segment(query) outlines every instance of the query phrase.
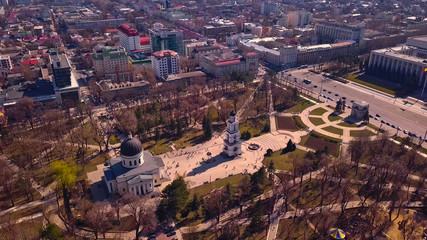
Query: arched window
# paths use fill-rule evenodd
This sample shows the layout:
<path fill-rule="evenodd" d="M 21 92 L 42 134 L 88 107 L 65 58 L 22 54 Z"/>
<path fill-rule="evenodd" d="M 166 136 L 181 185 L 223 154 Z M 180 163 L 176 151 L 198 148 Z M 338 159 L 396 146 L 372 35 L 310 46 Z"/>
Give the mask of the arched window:
<path fill-rule="evenodd" d="M 132 161 L 129 161 L 129 166 L 132 166 Z"/>
<path fill-rule="evenodd" d="M 137 160 L 140 162 L 138 163 L 141 163 L 141 159 Z"/>
<path fill-rule="evenodd" d="M 135 159 L 134 162 L 135 167 L 137 164 Z"/>

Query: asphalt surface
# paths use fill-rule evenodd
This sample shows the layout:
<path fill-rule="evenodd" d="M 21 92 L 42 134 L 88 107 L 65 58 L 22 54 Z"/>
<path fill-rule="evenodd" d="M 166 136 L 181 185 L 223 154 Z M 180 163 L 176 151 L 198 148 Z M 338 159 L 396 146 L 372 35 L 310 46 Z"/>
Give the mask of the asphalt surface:
<path fill-rule="evenodd" d="M 345 84 L 314 73 L 308 72 L 308 69 L 303 69 L 299 70 L 294 70 L 284 73 L 284 76 L 291 74 L 290 81 L 295 83 L 295 77 L 298 79 L 296 83 L 318 94 L 320 93 L 334 99 L 334 101 L 328 99 L 324 97 L 319 97 L 323 101 L 330 102 L 332 106 L 335 106 L 335 102 L 341 97 L 346 97 L 346 103 L 351 106 L 352 105 L 351 100 L 358 101 L 365 101 L 370 104 L 370 115 L 374 116 L 378 113 L 381 117 L 377 120 L 371 118 L 370 121 L 380 123 L 381 119 L 393 125 L 398 126 L 403 130 L 409 131 L 423 137 L 425 136 L 427 128 L 427 111 L 419 105 L 405 104 L 399 99 L 350 83 Z M 390 131 L 389 132 L 394 134 L 397 130 L 383 124 L 381 127 Z M 312 84 L 306 84 L 301 81 L 305 78 L 311 80 Z"/>

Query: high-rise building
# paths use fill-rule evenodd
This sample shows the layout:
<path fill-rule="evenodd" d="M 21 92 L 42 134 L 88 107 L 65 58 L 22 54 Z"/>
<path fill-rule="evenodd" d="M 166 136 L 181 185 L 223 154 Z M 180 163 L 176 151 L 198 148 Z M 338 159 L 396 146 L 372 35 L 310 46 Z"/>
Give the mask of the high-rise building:
<path fill-rule="evenodd" d="M 304 11 L 293 11 L 284 15 L 284 17 L 278 21 L 279 24 L 286 27 L 303 27 L 309 24 L 311 24 L 313 16 L 314 15 L 310 12 Z"/>
<path fill-rule="evenodd" d="M 336 40 L 352 40 L 358 42 L 364 37 L 365 28 L 365 24 L 364 22 L 354 25 L 332 22 L 322 21 L 315 24 L 315 33 L 318 37 L 320 39 L 324 42 L 332 42 Z"/>
<path fill-rule="evenodd" d="M 171 50 L 161 50 L 163 51 L 158 51 L 153 53 L 152 60 L 152 66 L 154 70 L 156 77 L 161 79 L 165 79 L 169 76 L 167 75 L 175 74 L 179 74 L 180 72 L 179 57 L 178 53 L 175 52 Z"/>
<path fill-rule="evenodd" d="M 226 137 L 225 136 L 224 142 L 223 153 L 230 157 L 236 156 L 242 154 L 239 126 L 239 122 L 236 118 L 236 114 L 233 110 L 230 114 L 230 118 L 227 122 Z"/>
<path fill-rule="evenodd" d="M 0 68 L 2 68 L 11 69 L 12 67 L 12 63 L 9 55 L 0 55 Z"/>
<path fill-rule="evenodd" d="M 77 103 L 80 99 L 80 95 L 79 86 L 75 77 L 68 58 L 65 54 L 59 54 L 53 49 L 50 53 L 50 62 L 52 70 L 53 76 L 52 80 L 55 93 L 58 104 L 63 104 L 66 99 L 70 103 Z"/>
<path fill-rule="evenodd" d="M 149 30 L 150 38 L 150 42 L 152 47 L 152 51 L 155 52 L 165 50 L 171 50 L 177 52 L 180 56 L 184 55 L 184 50 L 183 33 L 181 30 L 173 29 L 168 29 L 161 25 Z"/>
<path fill-rule="evenodd" d="M 125 24 L 123 24 L 118 27 L 119 33 L 119 37 L 120 45 L 125 48 L 128 52 L 135 50 L 141 50 L 139 32 L 135 29 L 134 29 Z"/>
<path fill-rule="evenodd" d="M 124 81 L 128 81 L 132 79 L 132 73 L 129 62 L 128 55 L 124 47 L 113 47 L 99 46 L 99 45 L 94 48 L 92 56 L 94 68 L 96 73 L 96 76 L 100 78 L 112 79 L 113 81 L 117 81 L 121 82 Z"/>

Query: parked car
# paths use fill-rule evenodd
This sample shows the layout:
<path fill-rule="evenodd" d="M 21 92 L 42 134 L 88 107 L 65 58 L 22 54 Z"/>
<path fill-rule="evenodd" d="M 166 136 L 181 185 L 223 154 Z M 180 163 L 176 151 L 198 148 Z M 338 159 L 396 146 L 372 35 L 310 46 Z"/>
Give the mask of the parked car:
<path fill-rule="evenodd" d="M 374 117 L 375 120 L 379 120 L 378 117 Z"/>
<path fill-rule="evenodd" d="M 376 117 L 380 118 L 381 116 L 382 115 L 376 114 Z"/>
<path fill-rule="evenodd" d="M 170 237 L 177 234 L 175 233 L 177 232 L 173 231 L 171 232 L 170 232 L 166 234 L 168 236 L 166 237 Z"/>
<path fill-rule="evenodd" d="M 406 130 L 403 130 L 404 135 L 405 134 L 409 134 L 408 133 Z"/>
<path fill-rule="evenodd" d="M 380 122 L 384 124 L 386 122 L 384 120 L 380 120 L 382 121 Z"/>

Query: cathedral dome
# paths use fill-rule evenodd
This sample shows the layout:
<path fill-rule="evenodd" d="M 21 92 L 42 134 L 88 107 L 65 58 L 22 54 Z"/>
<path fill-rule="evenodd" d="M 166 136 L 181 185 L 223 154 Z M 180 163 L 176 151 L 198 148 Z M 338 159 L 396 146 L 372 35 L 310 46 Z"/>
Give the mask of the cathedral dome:
<path fill-rule="evenodd" d="M 134 156 L 142 152 L 143 149 L 142 144 L 138 139 L 133 137 L 129 137 L 129 138 L 122 142 L 120 148 L 121 155 L 129 157 Z"/>

